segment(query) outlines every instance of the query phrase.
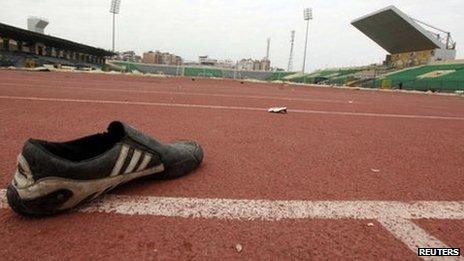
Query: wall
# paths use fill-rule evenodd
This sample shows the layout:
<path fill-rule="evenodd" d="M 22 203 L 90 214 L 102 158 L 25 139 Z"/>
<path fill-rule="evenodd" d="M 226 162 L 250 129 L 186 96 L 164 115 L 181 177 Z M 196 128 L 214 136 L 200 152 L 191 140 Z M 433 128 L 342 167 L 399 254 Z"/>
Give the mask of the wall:
<path fill-rule="evenodd" d="M 173 66 L 163 65 L 146 64 L 134 63 L 130 63 L 130 68 L 135 68 L 139 71 L 143 73 L 163 74 L 167 75 L 180 76 L 182 75 L 189 76 L 184 74 L 184 68 L 196 68 L 192 71 L 201 71 L 202 67 Z M 269 71 L 243 71 L 239 70 L 235 71 L 230 69 L 226 69 L 206 67 L 205 68 L 206 71 L 210 70 L 221 71 L 222 76 L 223 78 L 240 79 L 248 79 L 265 80 L 275 72 Z M 112 61 L 113 64 L 122 65 L 128 67 L 127 63 L 119 61 Z M 201 73 L 198 73 L 200 77 L 205 76 Z M 218 75 L 215 73 L 211 75 Z M 206 75 L 210 75 L 207 72 Z M 195 75 L 189 75 L 192 76 L 197 76 Z"/>

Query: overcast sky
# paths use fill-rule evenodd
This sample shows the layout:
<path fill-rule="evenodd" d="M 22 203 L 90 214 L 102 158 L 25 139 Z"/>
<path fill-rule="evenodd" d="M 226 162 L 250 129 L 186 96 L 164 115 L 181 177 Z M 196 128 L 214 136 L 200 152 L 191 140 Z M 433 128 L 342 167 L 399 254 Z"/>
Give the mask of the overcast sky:
<path fill-rule="evenodd" d="M 188 60 L 197 60 L 198 55 L 208 55 L 213 58 L 236 60 L 249 57 L 259 59 L 265 56 L 267 37 L 271 38 L 270 58 L 273 65 L 286 69 L 290 50 L 290 30 L 296 30 L 294 61 L 294 69 L 301 69 L 304 41 L 305 24 L 302 15 L 302 10 L 306 7 L 313 7 L 315 20 L 311 21 L 308 55 L 309 69 L 362 65 L 381 62 L 387 53 L 350 24 L 353 19 L 392 4 L 411 16 L 452 32 L 453 38 L 458 44 L 458 57 L 463 58 L 464 38 L 464 0 L 399 0 L 395 1 L 377 0 L 287 0 L 122 0 L 121 12 L 117 17 L 116 50 L 133 50 L 140 54 L 145 51 L 152 50 L 168 51 L 179 55 Z M 33 15 L 47 18 L 51 22 L 45 31 L 48 34 L 107 49 L 111 49 L 111 16 L 109 12 L 110 0 L 0 0 L 0 22 L 25 28 L 27 16 Z"/>

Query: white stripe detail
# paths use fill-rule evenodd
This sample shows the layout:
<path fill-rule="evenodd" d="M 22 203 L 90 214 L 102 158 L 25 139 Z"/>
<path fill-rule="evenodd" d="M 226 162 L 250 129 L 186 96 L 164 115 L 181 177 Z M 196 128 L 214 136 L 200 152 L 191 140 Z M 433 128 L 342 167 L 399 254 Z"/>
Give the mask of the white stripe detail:
<path fill-rule="evenodd" d="M 133 154 L 128 166 L 127 167 L 124 173 L 126 174 L 132 172 L 134 169 L 136 165 L 140 158 L 141 154 L 142 153 L 138 150 L 134 150 Z"/>
<path fill-rule="evenodd" d="M 23 174 L 29 179 L 33 179 L 31 171 L 28 163 L 22 154 L 19 154 L 17 160 L 18 164 L 23 168 L 24 172 Z"/>
<path fill-rule="evenodd" d="M 208 105 L 200 104 L 191 104 L 169 103 L 148 102 L 126 101 L 102 100 L 73 99 L 63 98 L 47 98 L 33 97 L 11 96 L 4 96 L 0 95 L 0 99 L 22 100 L 37 101 L 67 102 L 103 104 L 133 105 L 146 106 L 160 106 L 164 107 L 187 108 L 213 109 L 224 110 L 233 110 L 254 111 L 267 112 L 267 108 L 235 106 Z M 392 118 L 420 119 L 435 120 L 445 120 L 464 121 L 464 117 L 454 116 L 424 115 L 402 114 L 369 113 L 357 112 L 329 111 L 308 110 L 290 109 L 287 112 L 307 114 L 320 114 L 327 115 L 346 116 L 369 117 Z"/>
<path fill-rule="evenodd" d="M 19 170 L 16 170 L 14 176 L 14 184 L 19 188 L 25 188 L 34 184 L 34 180 L 33 179 L 29 179 L 24 175 L 19 172 Z"/>
<path fill-rule="evenodd" d="M 110 175 L 111 176 L 113 176 L 118 175 L 126 159 L 129 149 L 129 147 L 125 145 L 122 145 L 118 158 L 112 171 Z"/>
<path fill-rule="evenodd" d="M 28 163 L 22 154 L 19 154 L 17 158 L 18 167 L 17 168 L 14 175 L 14 181 L 16 184 L 16 186 L 20 188 L 24 188 L 30 186 L 34 183 L 34 179 L 33 177 Z M 21 173 L 19 169 L 20 168 L 22 169 Z"/>
<path fill-rule="evenodd" d="M 146 168 L 152 157 L 153 156 L 149 153 L 145 153 L 145 154 L 142 161 L 140 165 L 137 169 L 137 171 L 140 171 Z"/>
<path fill-rule="evenodd" d="M 32 186 L 23 189 L 15 187 L 20 198 L 24 200 L 30 200 L 54 192 L 58 188 L 66 189 L 72 191 L 72 197 L 60 206 L 60 209 L 66 209 L 74 206 L 90 195 L 96 193 L 95 195 L 97 196 L 106 190 L 140 177 L 151 175 L 164 171 L 164 165 L 162 164 L 149 168 L 143 171 L 131 173 L 124 175 L 120 175 L 92 180 L 76 180 L 57 177 L 48 177 L 40 179 Z"/>

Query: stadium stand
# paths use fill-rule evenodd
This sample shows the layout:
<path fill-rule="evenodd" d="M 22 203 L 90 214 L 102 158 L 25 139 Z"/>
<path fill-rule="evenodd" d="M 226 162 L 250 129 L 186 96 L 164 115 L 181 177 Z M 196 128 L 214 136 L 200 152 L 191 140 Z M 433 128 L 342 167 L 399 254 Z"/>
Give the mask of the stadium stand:
<path fill-rule="evenodd" d="M 97 68 L 105 64 L 105 59 L 110 56 L 114 55 L 114 53 L 103 49 L 94 47 L 64 39 L 0 23 L 0 54 L 2 62 L 7 61 L 12 64 L 8 66 L 27 67 L 31 67 L 40 66 L 44 64 L 65 65 L 79 67 L 88 67 Z"/>
<path fill-rule="evenodd" d="M 410 90 L 418 90 L 425 91 L 429 90 L 446 91 L 464 90 L 464 61 L 461 63 L 450 63 L 434 64 L 415 67 L 387 74 L 374 80 L 363 83 L 362 87 L 369 87 L 398 88 Z"/>
<path fill-rule="evenodd" d="M 294 76 L 285 77 L 285 79 L 291 82 L 303 83 L 316 84 L 335 84 L 342 85 L 346 84 L 348 80 L 358 79 L 355 74 L 369 69 L 365 67 L 361 67 L 357 68 L 347 68 L 325 69 L 316 71 L 312 73 L 302 75 L 301 73 L 293 75 Z"/>
<path fill-rule="evenodd" d="M 384 49 L 389 53 L 386 58 L 385 64 L 399 69 L 426 64 L 430 62 L 455 60 L 456 54 L 456 43 L 452 40 L 451 33 L 426 24 L 409 16 L 394 6 L 389 6 L 356 19 L 351 23 L 354 26 Z"/>

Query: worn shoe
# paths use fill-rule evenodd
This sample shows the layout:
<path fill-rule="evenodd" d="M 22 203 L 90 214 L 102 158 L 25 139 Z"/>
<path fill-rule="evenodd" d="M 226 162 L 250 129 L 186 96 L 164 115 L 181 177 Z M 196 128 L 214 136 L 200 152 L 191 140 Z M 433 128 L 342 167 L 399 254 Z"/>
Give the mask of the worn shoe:
<path fill-rule="evenodd" d="M 203 151 L 199 144 L 193 141 L 181 141 L 165 144 L 159 142 L 128 125 L 120 122 L 112 122 L 105 133 L 93 135 L 71 141 L 61 143 L 30 139 L 25 144 L 21 153 L 18 157 L 18 165 L 12 182 L 7 191 L 7 199 L 12 209 L 18 213 L 28 215 L 45 215 L 52 214 L 69 209 L 81 203 L 89 201 L 128 181 L 138 178 L 151 175 L 163 178 L 174 178 L 182 176 L 190 172 L 199 166 L 203 158 Z"/>

